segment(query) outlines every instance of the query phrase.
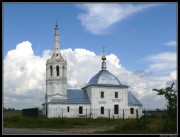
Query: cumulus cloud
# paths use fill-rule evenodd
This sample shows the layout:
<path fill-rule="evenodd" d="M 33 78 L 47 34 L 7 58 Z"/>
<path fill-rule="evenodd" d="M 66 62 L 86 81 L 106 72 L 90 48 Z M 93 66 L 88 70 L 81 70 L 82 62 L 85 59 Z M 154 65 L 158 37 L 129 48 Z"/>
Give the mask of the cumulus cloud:
<path fill-rule="evenodd" d="M 16 101 L 21 102 L 21 107 L 24 106 L 25 102 L 18 98 L 26 96 L 33 101 L 29 104 L 32 104 L 40 98 L 38 97 L 42 97 L 41 100 L 42 100 L 45 91 L 39 90 L 41 87 L 41 85 L 45 87 L 45 66 L 46 68 L 45 62 L 49 56 L 45 51 L 43 56 L 42 57 L 34 55 L 31 42 L 26 41 L 17 45 L 15 49 L 8 52 L 4 60 L 3 72 L 4 82 L 4 97 L 5 95 L 4 101 L 5 105 L 8 104 L 15 104 L 12 102 Z M 8 97 L 15 97 L 12 100 Z M 39 95 L 37 96 L 36 97 L 36 92 Z M 41 92 L 37 92 L 38 91 L 39 91 Z M 32 95 L 34 96 L 29 96 Z"/>
<path fill-rule="evenodd" d="M 177 44 L 177 42 L 175 41 L 170 41 L 166 43 L 165 44 L 165 45 L 170 46 L 176 46 Z"/>
<path fill-rule="evenodd" d="M 41 56 L 34 55 L 31 42 L 26 41 L 17 45 L 16 48 L 8 52 L 3 62 L 3 93 L 4 97 L 3 100 L 5 107 L 12 107 L 20 109 L 24 108 L 33 107 L 43 107 L 41 106 L 45 101 L 45 92 L 46 60 L 50 57 L 52 52 L 49 50 L 45 50 Z M 115 54 L 106 55 L 107 59 L 107 69 L 119 79 L 121 83 L 130 86 L 129 89 L 143 104 L 146 109 L 150 107 L 155 108 L 160 108 L 164 106 L 165 102 L 163 97 L 158 97 L 154 91 L 151 89 L 155 87 L 160 88 L 165 87 L 168 81 L 176 80 L 176 71 L 172 71 L 169 75 L 156 77 L 146 72 L 142 71 L 134 73 L 124 68 L 119 59 Z M 92 51 L 84 49 L 77 49 L 73 50 L 69 48 L 69 49 L 61 49 L 62 56 L 67 60 L 68 88 L 80 88 L 84 86 L 90 79 L 93 76 L 101 70 L 101 55 L 97 55 Z M 158 60 L 163 60 L 160 56 Z"/>
<path fill-rule="evenodd" d="M 107 29 L 108 29 L 113 25 L 134 14 L 145 9 L 158 5 L 159 4 L 99 4 L 95 3 L 97 4 L 81 4 L 75 5 L 79 8 L 85 11 L 85 13 L 80 13 L 77 18 L 80 19 L 82 26 L 88 31 L 94 34 L 107 34 Z"/>

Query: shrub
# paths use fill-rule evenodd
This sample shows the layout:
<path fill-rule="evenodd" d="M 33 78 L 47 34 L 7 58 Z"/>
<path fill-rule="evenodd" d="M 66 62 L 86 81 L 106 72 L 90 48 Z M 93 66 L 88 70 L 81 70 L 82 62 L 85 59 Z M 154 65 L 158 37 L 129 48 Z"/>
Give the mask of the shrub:
<path fill-rule="evenodd" d="M 128 129 L 135 130 L 148 129 L 149 127 L 148 128 L 149 121 L 141 117 L 140 119 L 134 120 L 128 122 L 123 126 L 122 127 L 123 130 L 130 130 Z"/>

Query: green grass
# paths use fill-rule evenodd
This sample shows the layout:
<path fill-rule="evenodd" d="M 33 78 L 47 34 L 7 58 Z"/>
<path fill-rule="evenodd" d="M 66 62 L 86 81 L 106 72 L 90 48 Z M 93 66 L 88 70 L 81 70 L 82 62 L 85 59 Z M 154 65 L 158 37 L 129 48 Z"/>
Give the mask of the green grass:
<path fill-rule="evenodd" d="M 22 111 L 20 110 L 15 110 L 11 111 L 3 111 L 3 116 L 5 117 L 18 115 L 22 115 Z"/>
<path fill-rule="evenodd" d="M 96 127 L 114 127 L 114 129 L 105 131 L 100 133 L 105 133 L 110 134 L 108 133 L 115 134 L 160 134 L 167 133 L 167 131 L 163 130 L 164 119 L 163 118 L 155 117 L 147 117 L 137 121 L 136 119 L 125 119 L 124 121 L 121 119 L 105 119 L 101 118 L 97 119 L 83 118 L 48 118 L 45 116 L 41 115 L 36 119 L 25 117 L 18 115 L 17 116 L 9 117 L 4 117 L 3 119 L 3 123 L 4 127 L 24 128 L 42 128 L 59 129 L 64 128 L 83 127 L 87 127 L 91 126 Z M 172 133 L 176 133 L 176 129 L 175 131 L 171 132 Z"/>
<path fill-rule="evenodd" d="M 21 116 L 5 117 L 3 121 L 4 127 L 8 127 L 25 128 L 70 128 L 80 126 L 107 126 L 118 125 L 123 121 L 121 120 L 114 120 L 116 119 L 111 120 L 107 119 L 102 119 L 78 118 L 48 118 L 42 115 L 41 115 L 36 119 Z"/>
<path fill-rule="evenodd" d="M 107 130 L 104 132 L 102 133 L 119 134 L 176 134 L 177 132 L 177 127 L 175 121 L 173 122 L 174 126 L 172 129 L 172 124 L 166 125 L 165 120 L 165 119 L 157 117 L 150 117 L 143 120 L 136 121 L 135 119 L 129 120 L 125 120 L 125 122 L 117 126 L 112 130 Z M 164 129 L 164 127 L 165 125 L 169 127 L 170 130 Z"/>

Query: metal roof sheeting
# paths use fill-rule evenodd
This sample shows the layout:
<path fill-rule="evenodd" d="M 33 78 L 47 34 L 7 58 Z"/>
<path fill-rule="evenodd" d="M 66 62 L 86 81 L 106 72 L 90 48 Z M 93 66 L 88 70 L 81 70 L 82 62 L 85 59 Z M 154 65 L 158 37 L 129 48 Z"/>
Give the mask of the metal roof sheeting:
<path fill-rule="evenodd" d="M 67 99 L 54 99 L 49 102 L 51 104 L 90 104 L 89 98 L 87 94 L 86 90 L 78 89 L 67 89 Z"/>
<path fill-rule="evenodd" d="M 141 102 L 129 91 L 128 94 L 128 105 L 131 106 L 143 106 Z"/>
<path fill-rule="evenodd" d="M 90 101 L 88 96 L 86 90 L 80 89 L 68 89 L 67 92 L 67 98 L 69 99 L 54 99 L 49 102 L 51 104 L 90 104 Z M 131 106 L 142 106 L 142 104 L 129 90 L 128 95 L 128 105 Z"/>
<path fill-rule="evenodd" d="M 95 75 L 93 76 L 85 87 L 90 86 L 103 86 L 101 85 L 105 86 L 109 86 L 122 87 L 129 87 L 120 83 L 120 82 L 113 74 L 106 70 L 102 70 L 100 71 Z"/>

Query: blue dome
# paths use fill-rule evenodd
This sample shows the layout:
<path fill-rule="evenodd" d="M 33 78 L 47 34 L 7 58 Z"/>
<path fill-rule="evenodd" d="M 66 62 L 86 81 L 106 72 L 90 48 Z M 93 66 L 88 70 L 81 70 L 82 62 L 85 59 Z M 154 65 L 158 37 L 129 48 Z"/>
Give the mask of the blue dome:
<path fill-rule="evenodd" d="M 111 85 L 118 86 L 122 86 L 122 85 L 118 79 L 112 74 L 108 71 L 106 70 L 102 70 L 100 71 L 95 75 L 91 78 L 87 85 L 87 86 L 94 85 Z"/>

